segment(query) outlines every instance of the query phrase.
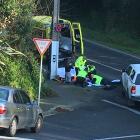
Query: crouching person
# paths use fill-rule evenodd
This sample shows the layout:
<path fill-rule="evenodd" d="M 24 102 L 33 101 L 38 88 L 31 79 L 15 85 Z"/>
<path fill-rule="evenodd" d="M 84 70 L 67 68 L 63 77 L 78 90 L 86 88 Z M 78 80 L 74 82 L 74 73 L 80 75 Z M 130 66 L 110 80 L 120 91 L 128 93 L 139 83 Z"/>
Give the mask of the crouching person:
<path fill-rule="evenodd" d="M 79 70 L 78 73 L 76 80 L 76 84 L 80 84 L 83 88 L 84 87 L 87 85 L 86 80 L 86 76 L 87 78 L 88 72 L 85 70 Z"/>
<path fill-rule="evenodd" d="M 104 78 L 98 75 L 91 74 L 92 80 L 91 79 L 92 84 L 100 85 L 104 85 L 105 86 L 109 84 L 109 82 Z"/>

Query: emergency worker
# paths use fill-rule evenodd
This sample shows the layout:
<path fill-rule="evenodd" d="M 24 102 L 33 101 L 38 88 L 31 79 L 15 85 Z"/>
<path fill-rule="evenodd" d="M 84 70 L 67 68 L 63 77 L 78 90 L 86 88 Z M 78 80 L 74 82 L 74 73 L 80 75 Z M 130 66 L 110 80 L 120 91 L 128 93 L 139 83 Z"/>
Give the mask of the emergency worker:
<path fill-rule="evenodd" d="M 80 84 L 83 88 L 86 84 L 86 78 L 88 74 L 88 72 L 87 71 L 82 69 L 83 70 L 79 70 L 78 73 L 76 80 L 76 84 Z"/>
<path fill-rule="evenodd" d="M 75 64 L 76 75 L 77 75 L 79 70 L 81 70 L 85 69 L 86 61 L 87 63 L 86 57 L 82 55 L 83 56 L 80 56 L 76 59 Z"/>
<path fill-rule="evenodd" d="M 87 65 L 88 75 L 89 79 L 92 80 L 92 78 L 91 74 L 96 74 L 96 69 L 94 65 Z"/>
<path fill-rule="evenodd" d="M 107 80 L 106 80 L 102 77 L 101 76 L 92 74 L 92 78 L 91 82 L 94 84 L 101 85 L 107 85 Z"/>

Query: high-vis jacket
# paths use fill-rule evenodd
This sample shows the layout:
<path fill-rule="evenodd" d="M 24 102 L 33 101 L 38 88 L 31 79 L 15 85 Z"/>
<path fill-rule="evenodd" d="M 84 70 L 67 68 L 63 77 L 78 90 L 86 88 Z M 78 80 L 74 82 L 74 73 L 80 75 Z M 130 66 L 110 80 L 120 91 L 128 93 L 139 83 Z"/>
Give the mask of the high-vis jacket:
<path fill-rule="evenodd" d="M 93 78 L 95 78 L 95 84 L 96 84 L 100 85 L 102 80 L 104 79 L 102 77 L 98 75 L 94 75 Z"/>
<path fill-rule="evenodd" d="M 86 61 L 86 58 L 85 60 L 83 56 L 79 56 L 76 61 L 75 63 L 75 67 L 76 67 L 81 70 L 84 70 Z"/>
<path fill-rule="evenodd" d="M 81 77 L 86 78 L 87 74 L 88 73 L 84 70 L 80 70 L 78 73 L 77 77 Z"/>
<path fill-rule="evenodd" d="M 87 65 L 88 71 L 88 73 L 93 72 L 95 70 L 95 66 L 91 65 Z"/>
<path fill-rule="evenodd" d="M 84 56 L 80 56 L 76 59 L 75 66 L 75 67 L 79 67 L 82 61 L 83 57 Z"/>

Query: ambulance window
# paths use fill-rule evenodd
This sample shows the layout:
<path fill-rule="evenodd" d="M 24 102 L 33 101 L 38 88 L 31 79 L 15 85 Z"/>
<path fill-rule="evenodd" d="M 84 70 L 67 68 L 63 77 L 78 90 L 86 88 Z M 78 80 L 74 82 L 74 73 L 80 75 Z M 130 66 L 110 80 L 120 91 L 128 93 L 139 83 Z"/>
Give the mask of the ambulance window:
<path fill-rule="evenodd" d="M 79 29 L 74 29 L 75 39 L 79 41 L 80 41 L 80 33 Z"/>
<path fill-rule="evenodd" d="M 61 36 L 70 38 L 71 37 L 70 32 L 70 31 L 69 27 L 65 27 L 63 28 L 62 28 L 61 32 Z"/>

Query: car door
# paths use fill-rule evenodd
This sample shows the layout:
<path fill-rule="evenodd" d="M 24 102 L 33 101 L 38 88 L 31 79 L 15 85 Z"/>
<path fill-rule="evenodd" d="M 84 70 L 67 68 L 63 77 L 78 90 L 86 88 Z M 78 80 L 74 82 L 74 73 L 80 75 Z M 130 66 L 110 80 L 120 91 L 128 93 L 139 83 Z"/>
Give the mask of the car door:
<path fill-rule="evenodd" d="M 130 65 L 125 71 L 125 73 L 124 71 L 122 75 L 123 85 L 126 91 L 128 90 L 128 81 L 130 80 L 130 76 L 132 71 L 132 67 Z"/>
<path fill-rule="evenodd" d="M 131 73 L 128 80 L 127 84 L 129 96 L 131 96 L 131 91 L 130 91 L 132 86 L 134 85 L 134 78 L 136 73 L 134 69 L 132 69 Z"/>
<path fill-rule="evenodd" d="M 18 127 L 20 128 L 24 128 L 25 125 L 26 111 L 22 104 L 22 100 L 20 95 L 19 94 L 19 90 L 15 90 L 13 94 L 13 102 L 15 106 L 15 110 L 14 113 L 15 111 L 14 116 L 15 114 L 18 118 Z"/>
<path fill-rule="evenodd" d="M 22 100 L 23 104 L 22 104 L 26 111 L 26 116 L 25 120 L 26 126 L 31 126 L 32 125 L 34 120 L 33 115 L 33 105 L 30 100 L 29 96 L 23 91 L 21 89 L 20 93 Z"/>
<path fill-rule="evenodd" d="M 136 88 L 136 95 L 139 96 L 140 96 L 140 74 L 137 74 L 135 82 Z"/>

